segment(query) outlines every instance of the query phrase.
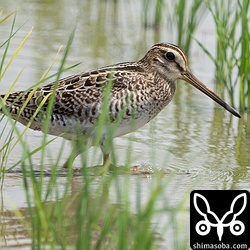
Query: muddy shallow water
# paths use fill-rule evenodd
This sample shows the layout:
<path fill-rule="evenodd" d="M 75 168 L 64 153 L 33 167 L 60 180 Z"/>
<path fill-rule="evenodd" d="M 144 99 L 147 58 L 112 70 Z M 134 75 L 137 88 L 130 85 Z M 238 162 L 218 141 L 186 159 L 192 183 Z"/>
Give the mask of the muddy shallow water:
<path fill-rule="evenodd" d="M 179 218 L 184 220 L 184 225 L 180 230 L 180 238 L 187 239 L 189 234 L 189 212 L 189 200 L 184 198 L 194 189 L 245 189 L 250 190 L 250 114 L 244 113 L 241 119 L 234 117 L 205 96 L 183 82 L 179 82 L 177 92 L 173 100 L 153 121 L 134 133 L 115 139 L 115 150 L 118 164 L 125 165 L 129 153 L 131 165 L 139 164 L 161 168 L 171 173 L 162 179 L 167 182 L 166 189 L 157 204 L 160 208 L 167 204 L 173 206 L 184 199 L 187 211 L 179 214 Z M 125 9 L 122 2 L 115 7 L 111 2 L 103 1 L 97 6 L 97 1 L 73 4 L 68 1 L 64 1 L 60 4 L 55 1 L 25 1 L 5 1 L 1 4 L 5 14 L 18 10 L 16 25 L 18 27 L 28 21 L 13 40 L 9 50 L 13 52 L 30 28 L 34 26 L 33 32 L 20 54 L 15 60 L 1 82 L 0 93 L 5 93 L 20 71 L 24 66 L 24 70 L 14 90 L 26 89 L 39 80 L 43 73 L 49 66 L 61 45 L 66 45 L 69 34 L 77 22 L 75 37 L 67 61 L 67 66 L 80 62 L 82 64 L 64 74 L 67 75 L 97 67 L 123 61 L 137 60 L 142 57 L 152 44 L 163 41 L 174 42 L 173 38 L 169 32 L 161 32 L 157 39 L 152 30 L 145 30 L 139 25 L 141 7 L 138 3 L 133 5 L 129 1 Z M 29 238 L 21 225 L 17 224 L 15 209 L 17 208 L 27 214 L 27 205 L 21 173 L 10 173 L 5 175 L 0 197 L 1 221 L 0 231 L 1 236 L 0 243 L 0 249 L 29 249 Z M 213 65 L 194 42 L 189 60 L 193 73 L 208 86 L 213 88 Z M 142 199 L 146 201 L 153 182 L 153 175 L 131 175 L 130 184 L 130 193 L 131 207 L 135 206 L 135 188 L 140 182 Z M 208 14 L 195 35 L 195 37 L 214 52 L 215 37 L 214 28 Z M 59 138 L 48 145 L 45 161 L 45 168 L 49 166 L 56 158 L 63 140 Z M 25 137 L 28 147 L 38 147 L 42 139 L 42 133 L 28 130 Z M 101 152 L 91 148 L 87 154 L 87 167 L 101 163 Z M 10 167 L 22 157 L 22 147 L 18 144 L 10 154 L 6 166 Z M 172 230 L 164 231 L 162 248 L 173 249 Z M 82 178 L 76 175 L 73 179 L 69 196 L 73 195 L 81 188 Z M 9 35 L 10 21 L 0 25 L 1 32 L 0 45 Z M 159 234 L 169 218 L 167 213 L 165 217 L 155 218 Z M 70 151 L 70 145 L 66 142 L 59 166 L 67 159 Z M 39 170 L 41 154 L 37 153 L 32 157 L 34 166 Z M 109 190 L 110 196 L 115 202 L 115 187 L 111 186 Z M 58 60 L 53 67 L 50 73 L 55 73 L 60 65 Z M 81 159 L 76 159 L 73 166 L 81 168 Z M 0 131 L 6 125 L 5 117 L 0 124 Z M 61 177 L 59 187 L 64 185 L 65 177 Z M 6 132 L 12 126 L 8 122 Z M 120 174 L 121 184 L 124 177 Z M 25 129 L 18 124 L 19 129 Z"/>

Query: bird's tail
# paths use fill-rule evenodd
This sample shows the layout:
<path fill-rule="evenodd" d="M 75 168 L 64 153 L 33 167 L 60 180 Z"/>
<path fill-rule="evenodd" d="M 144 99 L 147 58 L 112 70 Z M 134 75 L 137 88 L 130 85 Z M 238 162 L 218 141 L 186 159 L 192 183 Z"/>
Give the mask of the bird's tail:
<path fill-rule="evenodd" d="M 2 111 L 2 107 L 5 105 L 3 100 L 4 96 L 5 95 L 0 95 L 0 113 L 4 112 Z"/>
<path fill-rule="evenodd" d="M 0 95 L 0 114 L 3 113 L 1 114 L 6 114 L 6 112 L 9 113 L 10 111 L 10 109 L 13 103 L 12 96 L 12 94 L 8 95 L 7 99 L 6 96 L 7 95 Z"/>
<path fill-rule="evenodd" d="M 16 95 L 14 94 L 9 94 L 6 99 L 6 95 L 0 95 L 0 114 L 2 113 L 6 114 L 7 111 L 7 114 L 11 113 L 12 106 L 15 106 L 16 99 Z"/>

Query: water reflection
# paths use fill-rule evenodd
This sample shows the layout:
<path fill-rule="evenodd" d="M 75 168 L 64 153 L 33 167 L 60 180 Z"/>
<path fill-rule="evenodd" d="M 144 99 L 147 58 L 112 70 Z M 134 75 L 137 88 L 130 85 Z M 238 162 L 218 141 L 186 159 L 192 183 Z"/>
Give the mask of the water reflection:
<path fill-rule="evenodd" d="M 19 206 L 14 208 L 6 206 L 6 197 L 2 202 L 0 212 L 1 223 L 0 230 L 0 249 L 37 249 L 39 245 L 45 245 L 47 228 L 50 227 L 50 234 L 56 235 L 56 240 L 55 245 L 68 249 L 81 249 L 77 243 L 79 239 L 86 245 L 89 240 L 89 249 L 95 249 L 99 246 L 102 249 L 116 249 L 116 238 L 119 233 L 119 224 L 117 218 L 123 216 L 123 208 L 121 197 L 115 187 L 117 186 L 116 181 L 120 182 L 119 188 L 122 190 L 126 185 L 123 176 L 118 180 L 108 181 L 102 186 L 102 190 L 99 190 L 102 179 L 97 177 L 94 181 L 91 181 L 91 188 L 88 183 L 84 181 L 85 177 L 73 177 L 71 185 L 67 197 L 63 196 L 64 189 L 64 185 L 67 186 L 66 182 L 68 178 L 61 178 L 59 186 L 51 192 L 52 196 L 49 201 L 38 203 L 29 207 L 25 204 Z M 127 233 L 126 237 L 129 239 L 130 230 L 137 227 L 138 220 L 135 213 L 136 207 L 132 207 L 128 217 L 126 215 L 125 230 Z M 151 183 L 148 179 L 139 177 L 142 182 L 139 193 L 143 194 L 141 206 L 144 206 L 147 202 L 151 187 Z M 135 180 L 131 179 L 131 189 L 134 190 L 133 195 L 133 200 L 138 200 L 137 194 L 138 188 L 137 176 Z M 157 234 L 154 229 L 145 229 L 145 234 L 150 234 L 163 245 L 164 240 Z M 44 178 L 43 194 L 48 191 L 49 178 Z M 105 231 L 105 227 L 111 228 L 112 230 Z M 8 181 L 12 182 L 10 176 L 7 176 Z M 40 215 L 46 212 L 46 218 Z M 37 230 L 41 235 L 36 235 Z M 95 228 L 92 223 L 95 220 Z M 31 227 L 35 231 L 29 231 Z M 88 187 L 92 189 L 87 191 Z"/>

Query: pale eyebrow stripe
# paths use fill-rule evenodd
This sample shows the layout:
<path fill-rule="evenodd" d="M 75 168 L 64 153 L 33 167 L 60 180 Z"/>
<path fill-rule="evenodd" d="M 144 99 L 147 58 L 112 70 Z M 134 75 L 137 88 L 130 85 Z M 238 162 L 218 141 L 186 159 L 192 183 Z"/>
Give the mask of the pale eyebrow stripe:
<path fill-rule="evenodd" d="M 173 44 L 167 43 L 159 43 L 161 44 L 156 44 L 152 47 L 157 48 L 159 48 L 161 50 L 166 50 L 166 48 L 169 48 L 173 50 L 174 51 L 178 51 L 178 52 L 182 57 L 186 64 L 187 64 L 186 56 L 184 52 L 180 48 Z"/>

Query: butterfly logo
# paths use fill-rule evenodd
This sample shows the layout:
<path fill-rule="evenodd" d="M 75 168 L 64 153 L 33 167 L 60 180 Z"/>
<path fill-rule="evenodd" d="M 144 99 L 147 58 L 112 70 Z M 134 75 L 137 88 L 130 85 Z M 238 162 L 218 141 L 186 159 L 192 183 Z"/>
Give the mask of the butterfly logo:
<path fill-rule="evenodd" d="M 233 200 L 230 207 L 230 210 L 223 215 L 221 219 L 212 211 L 211 212 L 210 206 L 206 198 L 202 195 L 196 192 L 193 197 L 193 203 L 196 210 L 203 218 L 203 219 L 196 223 L 195 229 L 198 234 L 202 236 L 207 235 L 210 231 L 212 226 L 213 227 L 217 228 L 217 234 L 220 242 L 221 242 L 225 227 L 229 227 L 231 233 L 236 236 L 243 234 L 245 230 L 245 226 L 242 221 L 236 219 L 243 212 L 246 207 L 247 203 L 247 197 L 246 193 L 238 194 Z M 235 205 L 240 202 L 241 199 L 243 199 L 243 204 L 241 208 L 236 207 Z M 225 220 L 231 218 L 230 222 L 225 223 Z M 200 205 L 203 203 L 203 206 L 198 207 L 198 200 Z"/>

